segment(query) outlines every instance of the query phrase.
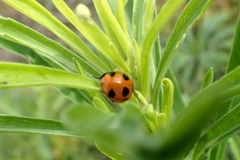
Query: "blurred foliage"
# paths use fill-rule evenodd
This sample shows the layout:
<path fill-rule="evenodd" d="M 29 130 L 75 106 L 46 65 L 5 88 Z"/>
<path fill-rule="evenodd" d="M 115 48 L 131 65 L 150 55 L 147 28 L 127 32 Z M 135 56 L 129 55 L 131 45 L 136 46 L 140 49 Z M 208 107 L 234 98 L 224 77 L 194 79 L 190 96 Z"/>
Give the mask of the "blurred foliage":
<path fill-rule="evenodd" d="M 234 23 L 228 21 L 230 16 L 227 12 L 223 12 L 218 14 L 206 17 L 200 21 L 198 25 L 186 35 L 186 39 L 180 48 L 172 64 L 173 69 L 179 82 L 181 88 L 184 89 L 185 94 L 190 95 L 194 95 L 200 88 L 202 82 L 207 71 L 211 68 L 213 68 L 215 79 L 219 79 L 225 72 L 230 51 L 235 27 Z"/>
<path fill-rule="evenodd" d="M 31 160 L 35 159 L 42 160 L 86 160 L 106 160 L 109 158 L 106 157 L 96 149 L 93 142 L 86 141 L 81 139 L 72 137 L 56 136 L 52 136 L 32 134 L 0 133 L 0 151 L 1 159 L 6 160 Z M 33 117 L 56 119 L 60 119 L 59 117 L 62 110 L 65 109 L 64 106 L 68 106 L 72 104 L 64 95 L 60 94 L 54 89 L 50 87 L 36 87 L 32 88 L 24 88 L 10 89 L 0 90 L 0 104 L 1 102 L 0 113 L 2 114 L 21 115 Z"/>
<path fill-rule="evenodd" d="M 193 95 L 200 89 L 201 83 L 207 70 L 212 67 L 217 79 L 225 72 L 228 57 L 227 53 L 229 53 L 234 31 L 234 27 L 230 18 L 237 15 L 231 15 L 230 10 L 239 10 L 238 0 L 227 1 L 221 0 L 215 3 L 213 12 L 224 9 L 230 13 L 225 12 L 220 14 L 212 15 L 200 21 L 196 28 L 188 33 L 185 41 L 182 45 L 172 64 L 181 88 L 184 88 L 184 93 L 188 95 Z M 93 144 L 75 138 L 55 136 L 21 134 L 8 134 L 0 134 L 0 151 L 1 159 L 14 160 L 19 159 L 30 160 L 34 159 L 75 160 L 96 160 L 94 159 L 103 160 L 108 159 L 97 150 Z M 47 87 L 34 87 L 36 88 L 31 88 L 4 90 L 0 90 L 0 102 L 1 106 L 0 114 L 6 114 L 21 115 L 45 118 L 59 119 L 59 116 L 64 106 L 71 105 L 71 102 L 54 90 Z M 7 13 L 6 14 L 11 17 L 14 13 L 17 16 L 21 15 L 12 10 L 7 10 L 3 9 L 0 14 L 4 14 L 3 12 L 11 12 L 11 14 Z M 43 5 L 50 9 L 54 9 L 50 1 L 43 0 Z M 43 34 L 50 36 L 49 35 L 50 32 L 37 28 L 43 32 L 47 32 Z M 27 18 L 19 18 L 23 21 Z M 26 20 L 30 23 L 33 24 L 29 19 Z M 171 21 L 169 24 L 172 25 Z"/>

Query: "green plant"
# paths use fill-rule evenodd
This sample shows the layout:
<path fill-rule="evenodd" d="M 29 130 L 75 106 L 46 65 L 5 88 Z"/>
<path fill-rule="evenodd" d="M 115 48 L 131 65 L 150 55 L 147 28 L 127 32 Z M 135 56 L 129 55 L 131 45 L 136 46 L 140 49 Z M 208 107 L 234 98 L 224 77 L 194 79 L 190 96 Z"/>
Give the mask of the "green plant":
<path fill-rule="evenodd" d="M 209 156 L 205 153 L 211 153 L 209 157 L 214 158 L 224 156 L 224 152 L 219 152 L 220 148 L 225 150 L 227 138 L 234 136 L 230 142 L 234 156 L 239 156 L 237 152 L 239 143 L 235 133 L 239 131 L 240 109 L 238 95 L 240 91 L 240 69 L 239 64 L 240 21 L 239 19 L 226 75 L 212 84 L 213 70 L 207 72 L 200 92 L 185 105 L 181 97 L 181 93 L 178 89 L 174 76 L 168 68 L 186 34 L 204 13 L 213 0 L 190 0 L 182 12 L 162 53 L 160 48 L 158 34 L 170 18 L 185 1 L 181 0 L 168 0 L 156 15 L 154 0 L 133 0 L 132 21 L 130 27 L 125 18 L 124 7 L 128 1 L 118 0 L 115 15 L 111 9 L 107 0 L 93 0 L 94 4 L 103 27 L 104 31 L 92 20 L 89 11 L 82 5 L 77 7 L 77 17 L 62 0 L 52 0 L 56 7 L 85 37 L 97 50 L 95 54 L 84 42 L 43 7 L 34 0 L 2 0 L 49 29 L 80 55 L 76 55 L 64 47 L 31 29 L 11 19 L 5 18 L 0 18 L 0 34 L 1 38 L 0 45 L 4 48 L 21 55 L 31 62 L 31 65 L 8 63 L 0 63 L 0 87 L 4 88 L 47 85 L 53 85 L 61 92 L 77 104 L 67 108 L 62 114 L 62 121 L 32 117 L 0 115 L 0 132 L 20 132 L 83 137 L 94 140 L 98 149 L 111 158 L 119 160 L 130 159 L 142 160 L 159 159 L 199 159 Z M 119 70 L 131 76 L 134 82 L 134 94 L 130 100 L 125 103 L 119 104 L 113 103 L 104 98 L 100 91 L 99 81 L 93 77 L 100 77 L 103 72 Z M 210 124 L 209 120 L 217 109 L 217 118 Z M 209 150 L 218 144 L 218 147 L 211 151 Z M 164 78 L 166 74 L 170 79 Z"/>

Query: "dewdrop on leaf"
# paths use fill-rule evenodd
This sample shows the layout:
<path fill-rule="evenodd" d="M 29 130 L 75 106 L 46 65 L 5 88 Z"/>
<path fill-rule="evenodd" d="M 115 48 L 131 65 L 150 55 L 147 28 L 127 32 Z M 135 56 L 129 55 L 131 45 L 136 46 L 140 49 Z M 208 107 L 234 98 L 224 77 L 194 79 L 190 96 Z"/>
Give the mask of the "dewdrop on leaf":
<path fill-rule="evenodd" d="M 76 12 L 77 17 L 85 19 L 87 19 L 91 18 L 91 13 L 88 7 L 85 5 L 81 3 L 77 5 L 75 9 L 75 14 Z"/>

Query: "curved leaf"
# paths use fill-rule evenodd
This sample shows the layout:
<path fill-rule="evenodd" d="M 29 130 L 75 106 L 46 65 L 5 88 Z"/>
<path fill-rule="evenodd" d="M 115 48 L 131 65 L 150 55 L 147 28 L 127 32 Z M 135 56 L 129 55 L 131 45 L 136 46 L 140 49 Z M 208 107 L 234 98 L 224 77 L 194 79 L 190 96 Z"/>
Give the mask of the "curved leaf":
<path fill-rule="evenodd" d="M 174 100 L 172 101 L 174 101 L 173 108 L 175 115 L 179 115 L 184 108 L 186 108 L 186 104 L 183 98 L 183 96 L 180 90 L 180 88 L 176 77 L 175 77 L 173 72 L 172 69 L 169 69 L 167 73 L 166 72 L 166 77 L 170 79 L 171 79 L 172 83 L 173 81 L 174 89 L 174 97 L 173 95 Z"/>
<path fill-rule="evenodd" d="M 163 90 L 163 94 L 162 92 L 163 97 L 162 104 L 161 113 L 165 113 L 166 115 L 166 121 L 167 127 L 170 127 L 171 118 L 173 102 L 174 88 L 173 82 L 169 79 L 168 78 L 164 78 L 162 82 Z"/>
<path fill-rule="evenodd" d="M 46 67 L 29 65 L 13 63 L 0 63 L 0 88 L 19 87 L 31 86 L 46 85 L 52 85 L 73 87 L 85 89 L 100 90 L 99 83 L 95 81 L 92 79 L 79 75 L 72 73 Z"/>
<path fill-rule="evenodd" d="M 213 68 L 210 68 L 207 72 L 204 78 L 204 80 L 202 84 L 201 89 L 203 89 L 208 86 L 213 82 L 213 78 L 214 74 L 213 72 Z"/>

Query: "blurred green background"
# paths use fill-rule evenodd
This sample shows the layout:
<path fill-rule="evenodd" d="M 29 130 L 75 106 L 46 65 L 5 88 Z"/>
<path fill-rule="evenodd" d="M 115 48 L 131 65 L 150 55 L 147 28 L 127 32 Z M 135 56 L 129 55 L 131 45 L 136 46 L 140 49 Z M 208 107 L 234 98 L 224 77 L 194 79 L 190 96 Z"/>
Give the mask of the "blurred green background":
<path fill-rule="evenodd" d="M 219 79 L 224 74 L 226 67 L 230 51 L 240 6 L 239 0 L 216 0 L 204 16 L 186 36 L 185 40 L 178 52 L 171 66 L 179 83 L 180 88 L 186 101 L 197 93 L 201 86 L 201 83 L 208 69 L 213 68 L 215 79 Z M 108 160 L 108 158 L 98 151 L 92 142 L 85 140 L 60 136 L 53 136 L 29 134 L 10 133 L 0 133 L 0 160 L 30 160 L 34 159 L 43 160 Z M 67 107 L 72 105 L 72 102 L 67 99 L 52 87 L 33 87 L 27 88 L 8 89 L 0 90 L 0 114 L 6 114 L 26 116 L 55 119 L 60 119 L 61 111 Z M 58 39 L 49 31 L 22 14 L 6 5 L 0 0 L 0 15 L 6 17 L 10 17 L 28 26 L 61 43 L 63 43 Z M 37 0 L 70 28 L 81 36 L 69 22 L 60 14 L 49 0 Z M 180 12 L 179 10 L 164 29 L 161 35 L 162 48 L 165 45 Z M 27 63 L 24 59 L 8 52 L 0 48 L 0 61 Z M 99 22 L 91 0 L 66 0 L 67 4 L 73 9 L 79 3 L 84 3 L 90 8 L 94 19 Z M 157 6 L 160 8 L 165 1 L 157 0 Z"/>
<path fill-rule="evenodd" d="M 44 135 L 16 133 L 0 133 L 0 160 L 31 160 L 35 159 L 42 160 L 108 160 L 105 156 L 96 149 L 93 142 L 92 143 L 88 141 L 77 138 L 66 137 L 62 136 L 54 136 Z M 22 115 L 26 116 L 43 118 L 56 119 L 60 119 L 61 111 L 66 107 L 70 106 L 72 103 L 62 95 L 58 91 L 53 88 L 49 87 L 31 87 L 33 88 L 28 88 L 8 89 L 0 90 L 0 114 Z"/>

